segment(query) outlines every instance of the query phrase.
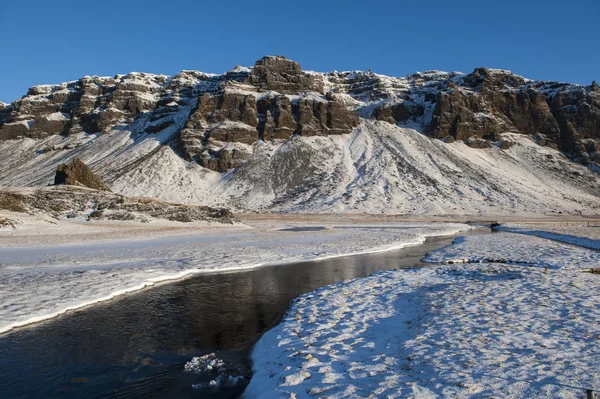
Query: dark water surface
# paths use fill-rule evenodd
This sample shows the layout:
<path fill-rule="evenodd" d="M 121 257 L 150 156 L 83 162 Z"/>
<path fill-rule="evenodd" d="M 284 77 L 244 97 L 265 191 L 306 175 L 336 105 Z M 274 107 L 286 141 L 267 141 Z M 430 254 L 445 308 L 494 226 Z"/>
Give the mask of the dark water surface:
<path fill-rule="evenodd" d="M 250 378 L 249 355 L 253 345 L 264 332 L 278 323 L 293 298 L 322 286 L 346 279 L 365 276 L 377 270 L 424 266 L 420 260 L 429 251 L 449 245 L 455 237 L 430 238 L 423 245 L 381 253 L 360 255 L 262 268 L 236 273 L 202 275 L 177 282 L 167 283 L 65 314 L 48 321 L 15 330 L 0 337 L 0 398 L 133 398 L 137 397 L 220 398 L 236 398 L 242 393 L 248 381 L 220 391 L 208 388 L 194 390 L 191 385 L 211 379 L 184 372 L 184 365 L 193 357 L 214 352 L 239 374 Z M 485 234 L 490 231 L 480 229 L 468 234 Z"/>

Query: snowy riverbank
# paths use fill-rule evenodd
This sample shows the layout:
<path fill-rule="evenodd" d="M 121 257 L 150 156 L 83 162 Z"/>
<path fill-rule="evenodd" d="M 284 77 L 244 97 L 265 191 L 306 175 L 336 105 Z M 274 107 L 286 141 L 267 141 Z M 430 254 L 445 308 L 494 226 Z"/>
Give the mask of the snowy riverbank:
<path fill-rule="evenodd" d="M 253 351 L 254 376 L 246 392 L 247 398 L 318 397 L 391 397 L 440 398 L 447 397 L 574 398 L 583 396 L 587 388 L 600 389 L 600 282 L 600 275 L 583 272 L 600 264 L 600 252 L 537 237 L 518 234 L 500 233 L 491 235 L 467 237 L 456 241 L 454 245 L 432 253 L 427 260 L 434 262 L 477 262 L 437 266 L 431 268 L 382 272 L 367 277 L 328 286 L 302 296 L 293 303 L 282 323 L 264 335 Z"/>
<path fill-rule="evenodd" d="M 150 239 L 144 238 L 143 229 L 126 239 L 104 241 L 42 246 L 38 246 L 15 247 L 15 240 L 10 240 L 10 247 L 0 248 L 0 334 L 15 327 L 50 318 L 69 310 L 79 308 L 167 280 L 177 279 L 199 273 L 236 271 L 261 266 L 388 250 L 422 243 L 427 236 L 450 235 L 469 227 L 463 224 L 389 224 L 382 228 L 366 227 L 354 224 L 349 229 L 342 219 L 338 228 L 332 225 L 320 231 L 278 231 L 289 225 L 280 223 L 263 224 L 258 228 L 243 227 L 219 229 L 200 226 L 186 234 L 177 231 L 171 236 L 168 230 Z M 26 233 L 21 240 L 28 243 L 31 238 Z M 73 229 L 82 229 L 80 225 L 73 225 Z"/>

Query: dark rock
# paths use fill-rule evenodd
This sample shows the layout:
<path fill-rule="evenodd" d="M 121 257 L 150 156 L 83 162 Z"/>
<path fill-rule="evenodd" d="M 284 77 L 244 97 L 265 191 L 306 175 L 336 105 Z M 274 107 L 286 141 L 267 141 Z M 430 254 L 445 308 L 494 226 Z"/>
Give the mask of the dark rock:
<path fill-rule="evenodd" d="M 202 166 L 211 170 L 219 172 L 227 172 L 227 171 L 241 166 L 248 158 L 246 155 L 234 148 L 222 148 L 217 151 L 205 151 L 197 162 Z"/>
<path fill-rule="evenodd" d="M 540 132 L 557 139 L 560 135 L 560 129 L 550 110 L 544 95 L 536 92 L 513 92 L 509 91 L 497 92 L 488 92 L 484 94 L 469 94 L 456 90 L 448 92 L 439 92 L 432 119 L 432 128 L 434 137 L 443 137 L 450 134 L 457 139 L 462 140 L 472 136 L 479 137 L 492 136 L 507 131 L 516 131 L 527 134 L 533 134 Z"/>
<path fill-rule="evenodd" d="M 212 136 L 214 140 L 230 142 L 236 141 L 251 144 L 259 137 L 256 129 L 258 122 L 257 104 L 255 96 L 235 93 L 223 92 L 217 95 L 205 94 L 199 98 L 197 106 L 186 124 L 188 138 L 193 137 L 201 141 Z M 240 123 L 235 125 L 219 124 L 227 121 Z"/>
<path fill-rule="evenodd" d="M 279 95 L 274 95 L 261 99 L 258 104 L 258 113 L 260 122 L 257 128 L 260 138 L 264 140 L 283 139 L 289 139 L 297 129 L 298 125 L 293 115 L 293 110 L 291 101 L 287 96 Z"/>
<path fill-rule="evenodd" d="M 506 150 L 513 146 L 515 143 L 509 140 L 505 139 L 500 139 L 497 143 L 498 148 L 505 150 Z"/>
<path fill-rule="evenodd" d="M 296 133 L 304 136 L 327 135 L 346 134 L 351 132 L 360 122 L 358 115 L 354 112 L 348 109 L 334 96 L 329 96 L 327 101 L 323 101 L 314 99 L 303 98 L 294 104 L 294 115 L 298 125 Z"/>
<path fill-rule="evenodd" d="M 59 135 L 64 133 L 70 124 L 70 117 L 68 114 L 58 113 L 53 114 L 38 116 L 34 121 L 30 130 L 32 134 L 36 133 L 40 134 L 49 135 Z"/>
<path fill-rule="evenodd" d="M 389 104 L 385 103 L 375 109 L 372 115 L 373 118 L 378 120 L 385 121 L 389 123 L 406 122 L 412 118 L 417 118 L 422 116 L 424 112 L 424 107 L 409 101 L 404 101 L 399 103 Z"/>
<path fill-rule="evenodd" d="M 538 133 L 534 135 L 533 134 L 533 138 L 536 143 L 541 146 L 545 146 L 550 143 L 549 142 L 548 138 L 545 135 Z"/>
<path fill-rule="evenodd" d="M 81 115 L 81 124 L 84 130 L 89 133 L 105 132 L 119 122 L 123 118 L 124 114 L 123 112 L 115 108 L 107 108 L 95 113 L 88 113 Z"/>
<path fill-rule="evenodd" d="M 491 115 L 490 111 L 483 97 L 478 95 L 470 95 L 464 94 L 458 90 L 451 90 L 447 92 L 439 92 L 433 114 L 431 124 L 434 137 L 441 138 L 449 135 L 458 140 L 464 140 L 472 136 L 481 137 L 498 132 L 503 130 L 503 125 Z"/>
<path fill-rule="evenodd" d="M 472 148 L 482 149 L 484 148 L 488 148 L 492 147 L 492 143 L 487 140 L 479 138 L 474 137 L 470 137 L 464 141 L 466 145 L 467 145 Z"/>
<path fill-rule="evenodd" d="M 560 144 L 563 150 L 571 153 L 575 151 L 576 144 L 578 140 L 590 138 L 598 140 L 600 137 L 600 91 L 594 90 L 587 91 L 583 88 L 578 90 L 564 89 L 558 92 L 553 98 L 551 104 L 552 112 L 557 121 L 560 128 Z"/>
<path fill-rule="evenodd" d="M 269 90 L 278 92 L 282 94 L 295 94 L 302 91 L 323 91 L 322 82 L 316 81 L 314 77 L 308 74 L 304 73 L 298 63 L 281 56 L 267 56 L 257 61 L 247 81 L 250 84 L 258 87 L 262 90 Z"/>
<path fill-rule="evenodd" d="M 88 166 L 84 162 L 79 159 L 75 158 L 68 164 L 61 164 L 57 169 L 54 184 L 59 185 L 63 184 L 70 185 L 79 185 L 98 190 L 111 191 L 102 181 L 98 176 L 94 174 Z"/>
<path fill-rule="evenodd" d="M 30 133 L 30 126 L 34 121 L 21 121 L 19 122 L 4 123 L 0 130 L 0 140 L 10 140 L 15 139 L 21 137 L 29 137 Z"/>
<path fill-rule="evenodd" d="M 477 68 L 470 74 L 465 77 L 464 81 L 467 86 L 480 89 L 482 92 L 489 91 L 499 90 L 518 87 L 524 85 L 525 81 L 522 77 L 501 71 L 492 70 L 485 68 Z"/>

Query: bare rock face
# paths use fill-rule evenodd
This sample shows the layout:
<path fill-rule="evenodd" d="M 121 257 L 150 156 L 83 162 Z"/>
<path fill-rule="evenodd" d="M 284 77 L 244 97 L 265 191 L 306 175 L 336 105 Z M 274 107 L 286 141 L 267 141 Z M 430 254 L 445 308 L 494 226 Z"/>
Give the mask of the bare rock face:
<path fill-rule="evenodd" d="M 258 103 L 258 111 L 260 123 L 257 129 L 259 134 L 259 138 L 265 140 L 282 139 L 286 139 L 290 138 L 297 128 L 297 124 L 293 114 L 293 110 L 292 103 L 289 97 L 282 95 L 273 95 L 261 99 Z"/>
<path fill-rule="evenodd" d="M 432 116 L 431 127 L 434 137 L 443 137 L 447 135 L 451 135 L 460 141 L 472 136 L 480 137 L 493 136 L 499 133 L 509 131 L 516 131 L 526 134 L 534 134 L 539 132 L 556 139 L 560 136 L 560 129 L 546 101 L 545 95 L 532 90 L 515 92 L 507 91 L 476 94 L 463 93 L 459 90 L 452 89 L 438 94 L 435 108 Z"/>
<path fill-rule="evenodd" d="M 314 77 L 303 72 L 298 63 L 281 56 L 267 56 L 257 61 L 251 74 L 248 79 L 249 84 L 257 87 L 263 91 L 269 90 L 284 94 L 294 94 L 304 91 L 312 91 L 323 92 L 322 83 L 317 82 Z"/>
<path fill-rule="evenodd" d="M 63 164 L 58 167 L 55 177 L 54 185 L 59 185 L 63 184 L 70 185 L 79 185 L 98 190 L 111 191 L 102 181 L 98 176 L 94 174 L 88 166 L 78 158 L 72 160 L 69 164 Z"/>
<path fill-rule="evenodd" d="M 417 118 L 422 116 L 424 112 L 424 107 L 409 100 L 405 100 L 400 103 L 384 104 L 375 110 L 372 115 L 373 118 L 378 120 L 385 121 L 389 123 L 403 123 L 407 122 L 412 118 Z"/>
<path fill-rule="evenodd" d="M 509 131 L 535 136 L 539 134 L 544 136 L 544 145 L 547 143 L 573 155 L 575 159 L 586 163 L 592 154 L 586 150 L 590 147 L 581 140 L 592 139 L 600 139 L 600 93 L 591 86 L 587 88 L 557 83 L 527 81 L 522 78 L 504 71 L 498 72 L 481 68 L 466 76 L 462 85 L 447 88 L 437 94 L 436 102 L 429 129 L 434 137 L 443 137 L 450 135 L 462 141 L 470 137 L 484 137 L 496 141 L 498 133 Z"/>
<path fill-rule="evenodd" d="M 587 140 L 600 141 L 600 88 L 594 83 L 587 87 L 556 82 L 532 81 L 507 71 L 484 68 L 477 68 L 471 74 L 465 75 L 432 71 L 410 75 L 406 78 L 409 88 L 396 90 L 402 94 L 390 101 L 381 101 L 371 114 L 372 118 L 392 123 L 422 124 L 423 130 L 435 138 L 449 142 L 448 136 L 458 140 L 466 140 L 472 137 L 486 139 L 492 142 L 498 142 L 500 133 L 513 132 L 530 135 L 534 138 L 541 135 L 545 139 L 537 141 L 564 151 L 573 159 L 584 164 L 590 163 L 597 154 Z M 380 76 L 367 82 L 376 86 L 374 93 L 387 85 L 376 84 Z"/>
<path fill-rule="evenodd" d="M 559 91 L 553 98 L 551 102 L 551 110 L 557 121 L 560 128 L 560 144 L 566 151 L 584 155 L 579 151 L 581 146 L 579 142 L 585 139 L 600 139 L 600 89 L 596 86 L 592 85 L 587 88 L 580 88 L 576 89 L 568 88 Z"/>
<path fill-rule="evenodd" d="M 244 146 L 252 144 L 257 140 L 288 140 L 295 134 L 308 136 L 350 133 L 360 122 L 356 113 L 347 107 L 334 95 L 330 93 L 324 96 L 316 92 L 322 90 L 322 82 L 303 72 L 298 63 L 279 56 L 276 57 L 265 57 L 257 62 L 252 71 L 245 78 L 241 70 L 233 73 L 237 80 L 222 82 L 214 92 L 206 92 L 199 97 L 196 105 L 179 136 L 179 149 L 186 159 L 195 161 L 201 165 L 215 171 L 224 172 L 240 165 L 251 155 Z M 306 95 L 307 90 L 311 92 L 310 96 Z"/>
<path fill-rule="evenodd" d="M 301 99 L 294 105 L 295 117 L 298 122 L 297 133 L 303 136 L 335 135 L 350 133 L 360 122 L 358 115 L 344 106 L 335 95 L 329 93 L 326 97 L 326 101 L 317 101 L 309 99 Z"/>

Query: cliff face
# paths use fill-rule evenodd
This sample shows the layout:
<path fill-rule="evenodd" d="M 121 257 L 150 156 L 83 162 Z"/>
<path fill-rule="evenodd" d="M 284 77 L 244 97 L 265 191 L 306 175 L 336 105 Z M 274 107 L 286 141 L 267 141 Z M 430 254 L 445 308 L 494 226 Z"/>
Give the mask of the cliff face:
<path fill-rule="evenodd" d="M 484 69 L 479 69 L 459 80 L 460 85 L 452 82 L 438 92 L 430 127 L 433 136 L 438 138 L 449 136 L 461 140 L 474 136 L 488 138 L 497 142 L 498 134 L 508 131 L 531 135 L 572 155 L 577 160 L 585 164 L 598 160 L 596 153 L 597 147 L 596 142 L 600 137 L 600 90 L 594 85 L 587 87 L 556 83 L 528 81 L 507 72 Z"/>
<path fill-rule="evenodd" d="M 182 158 L 214 171 L 224 172 L 240 166 L 251 156 L 251 144 L 257 141 L 287 140 L 294 136 L 330 136 L 350 133 L 365 118 L 412 127 L 430 136 L 448 142 L 463 140 L 470 146 L 481 148 L 497 145 L 503 149 L 502 133 L 511 132 L 531 136 L 537 143 L 559 149 L 575 161 L 588 165 L 600 162 L 600 88 L 595 83 L 589 86 L 530 80 L 507 71 L 479 68 L 468 74 L 431 71 L 395 78 L 379 75 L 370 71 L 320 73 L 303 71 L 298 63 L 279 56 L 269 56 L 257 61 L 253 68 L 238 67 L 220 76 L 185 70 L 174 77 L 140 73 L 107 77 L 86 77 L 68 83 L 32 87 L 26 95 L 10 104 L 0 104 L 0 141 L 26 137 L 40 140 L 53 135 L 101 134 L 126 130 L 136 137 L 151 135 L 170 138 L 164 142 L 176 149 Z"/>

